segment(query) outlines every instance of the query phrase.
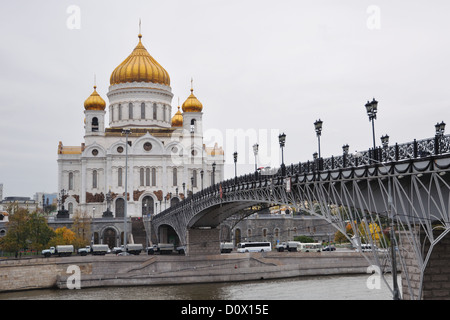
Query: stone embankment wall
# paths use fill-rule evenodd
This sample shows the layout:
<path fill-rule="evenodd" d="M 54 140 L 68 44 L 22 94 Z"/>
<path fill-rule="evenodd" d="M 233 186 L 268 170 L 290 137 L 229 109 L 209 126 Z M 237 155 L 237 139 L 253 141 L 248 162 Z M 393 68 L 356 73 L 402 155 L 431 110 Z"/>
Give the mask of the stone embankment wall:
<path fill-rule="evenodd" d="M 77 266 L 80 271 L 80 288 L 112 286 L 156 285 L 169 284 L 223 282 L 271 279 L 301 276 L 367 273 L 368 262 L 359 253 L 349 252 L 295 253 L 283 253 L 271 252 L 267 253 L 228 254 L 201 256 L 181 256 L 177 255 L 155 256 L 142 255 L 138 256 L 78 256 L 62 258 L 44 258 L 0 261 L 0 292 L 34 289 L 53 288 L 67 288 L 67 283 L 73 275 L 70 266 Z"/>

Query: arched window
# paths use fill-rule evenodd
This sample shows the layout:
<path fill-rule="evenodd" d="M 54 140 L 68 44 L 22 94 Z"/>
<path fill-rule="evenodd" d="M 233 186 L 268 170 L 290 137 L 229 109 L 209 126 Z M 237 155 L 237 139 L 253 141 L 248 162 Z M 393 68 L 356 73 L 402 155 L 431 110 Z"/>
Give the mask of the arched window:
<path fill-rule="evenodd" d="M 177 168 L 173 168 L 173 186 L 177 186 Z"/>
<path fill-rule="evenodd" d="M 192 187 L 197 187 L 197 170 L 193 170 L 192 172 L 193 178 L 193 183 Z"/>
<path fill-rule="evenodd" d="M 195 127 L 196 125 L 196 120 L 194 119 L 191 120 L 190 131 L 192 133 L 194 133 L 196 129 Z"/>
<path fill-rule="evenodd" d="M 145 186 L 146 184 L 146 186 L 150 186 L 150 168 L 146 168 L 145 178 L 146 182 Z"/>
<path fill-rule="evenodd" d="M 166 121 L 166 106 L 163 106 L 163 121 Z"/>
<path fill-rule="evenodd" d="M 144 186 L 144 168 L 140 168 L 140 186 Z"/>
<path fill-rule="evenodd" d="M 97 117 L 93 117 L 92 120 L 91 124 L 92 130 L 92 132 L 97 132 L 99 130 L 99 126 L 98 119 Z"/>
<path fill-rule="evenodd" d="M 118 120 L 122 120 L 122 106 L 123 105 L 119 104 L 118 109 Z"/>
<path fill-rule="evenodd" d="M 145 119 L 145 103 L 141 103 L 141 119 Z"/>
<path fill-rule="evenodd" d="M 68 190 L 73 190 L 74 188 L 74 177 L 72 172 L 69 173 L 68 182 Z"/>
<path fill-rule="evenodd" d="M 122 187 L 122 174 L 123 176 L 122 170 L 123 172 L 122 168 L 119 168 L 118 171 L 118 186 L 121 187 Z"/>
<path fill-rule="evenodd" d="M 133 104 L 131 103 L 129 103 L 129 119 L 133 119 Z"/>
<path fill-rule="evenodd" d="M 69 215 L 73 214 L 73 203 L 71 202 L 69 203 L 68 204 L 68 211 Z"/>
<path fill-rule="evenodd" d="M 153 119 L 156 120 L 157 120 L 157 105 L 155 104 L 153 104 Z"/>
<path fill-rule="evenodd" d="M 156 186 L 156 168 L 152 168 L 152 186 Z"/>
<path fill-rule="evenodd" d="M 94 189 L 98 188 L 97 182 L 98 180 L 98 175 L 97 170 L 93 170 L 92 177 L 92 188 Z"/>

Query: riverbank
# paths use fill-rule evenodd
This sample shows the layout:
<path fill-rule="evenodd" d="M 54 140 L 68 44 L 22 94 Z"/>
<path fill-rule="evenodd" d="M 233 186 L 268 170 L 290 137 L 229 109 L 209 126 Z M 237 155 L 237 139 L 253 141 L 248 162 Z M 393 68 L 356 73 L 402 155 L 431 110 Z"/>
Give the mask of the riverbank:
<path fill-rule="evenodd" d="M 77 256 L 61 258 L 45 258 L 10 260 L 0 260 L 0 292 L 53 288 L 67 289 L 76 286 L 84 288 L 130 286 L 141 286 L 249 281 L 249 280 L 276 279 L 304 276 L 363 274 L 367 272 L 368 262 L 360 253 L 354 252 L 283 253 L 273 252 L 266 253 L 250 253 L 240 254 L 236 253 L 204 256 L 159 255 L 119 256 L 108 255 L 104 256 Z"/>

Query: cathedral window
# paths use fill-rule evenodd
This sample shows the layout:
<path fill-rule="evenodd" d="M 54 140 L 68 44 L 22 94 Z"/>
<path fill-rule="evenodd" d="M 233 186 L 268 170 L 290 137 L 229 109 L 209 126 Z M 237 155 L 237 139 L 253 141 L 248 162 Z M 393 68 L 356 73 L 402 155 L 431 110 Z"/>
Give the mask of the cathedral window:
<path fill-rule="evenodd" d="M 118 171 L 118 186 L 121 187 L 122 187 L 122 174 L 123 176 L 122 171 L 123 171 L 122 168 L 119 168 Z"/>
<path fill-rule="evenodd" d="M 153 119 L 156 120 L 157 120 L 157 105 L 155 104 L 153 104 Z"/>
<path fill-rule="evenodd" d="M 69 190 L 73 190 L 74 188 L 74 179 L 73 174 L 71 171 L 69 174 L 68 189 Z"/>
<path fill-rule="evenodd" d="M 69 215 L 73 214 L 73 203 L 69 202 L 71 203 L 68 203 L 68 211 Z"/>
<path fill-rule="evenodd" d="M 173 168 L 173 186 L 177 186 L 177 168 Z"/>
<path fill-rule="evenodd" d="M 144 168 L 140 168 L 140 186 L 144 186 Z"/>
<path fill-rule="evenodd" d="M 163 121 L 166 121 L 166 106 L 163 106 Z"/>
<path fill-rule="evenodd" d="M 196 121 L 197 120 L 193 119 L 192 118 L 190 128 L 190 132 L 193 133 L 195 132 Z"/>
<path fill-rule="evenodd" d="M 123 105 L 119 104 L 118 111 L 118 120 L 122 120 L 122 106 Z"/>
<path fill-rule="evenodd" d="M 92 120 L 91 126 L 92 128 L 92 132 L 97 132 L 99 130 L 99 126 L 98 119 L 97 117 L 93 117 Z"/>
<path fill-rule="evenodd" d="M 94 189 L 98 188 L 98 181 L 97 183 L 98 179 L 98 175 L 97 170 L 93 170 L 92 177 L 92 188 Z"/>
<path fill-rule="evenodd" d="M 192 187 L 197 187 L 197 170 L 193 170 L 192 172 L 193 178 L 193 183 Z"/>
<path fill-rule="evenodd" d="M 129 119 L 133 119 L 133 104 L 131 103 L 129 103 Z"/>
<path fill-rule="evenodd" d="M 152 186 L 156 186 L 156 168 L 152 168 Z"/>
<path fill-rule="evenodd" d="M 145 119 L 145 103 L 141 103 L 141 119 Z"/>
<path fill-rule="evenodd" d="M 146 186 L 150 186 L 150 169 L 148 168 L 146 168 L 145 176 L 146 182 Z"/>

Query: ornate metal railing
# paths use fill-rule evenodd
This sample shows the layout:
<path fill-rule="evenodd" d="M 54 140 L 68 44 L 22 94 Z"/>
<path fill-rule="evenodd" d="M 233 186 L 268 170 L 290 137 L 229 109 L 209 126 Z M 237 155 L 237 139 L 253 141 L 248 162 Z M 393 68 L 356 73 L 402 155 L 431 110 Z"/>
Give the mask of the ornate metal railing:
<path fill-rule="evenodd" d="M 416 140 L 406 143 L 377 148 L 375 151 L 371 149 L 353 154 L 349 153 L 338 156 L 333 156 L 329 158 L 318 158 L 311 161 L 297 163 L 286 166 L 285 176 L 293 176 L 317 172 L 371 165 L 376 163 L 399 162 L 407 160 L 434 156 L 438 156 L 442 154 L 450 153 L 450 135 L 420 140 Z M 194 194 L 189 195 L 185 200 L 180 202 L 166 210 L 160 213 L 160 217 L 178 209 L 183 206 L 190 205 L 198 201 L 202 201 L 207 198 L 231 191 L 242 190 L 246 188 L 260 188 L 271 185 L 272 183 L 277 184 L 281 183 L 283 176 L 281 168 L 269 170 L 268 172 L 261 172 L 248 174 L 222 181 L 212 186 L 206 188 Z"/>

